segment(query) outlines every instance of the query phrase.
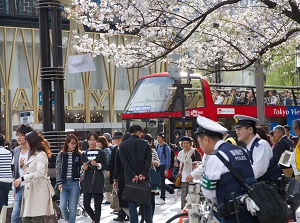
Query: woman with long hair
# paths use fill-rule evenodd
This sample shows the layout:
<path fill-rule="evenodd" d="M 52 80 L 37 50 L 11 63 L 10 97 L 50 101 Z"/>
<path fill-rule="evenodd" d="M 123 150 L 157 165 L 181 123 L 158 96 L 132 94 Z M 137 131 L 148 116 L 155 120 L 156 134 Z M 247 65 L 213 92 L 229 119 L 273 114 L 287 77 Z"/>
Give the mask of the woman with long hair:
<path fill-rule="evenodd" d="M 60 193 L 60 208 L 64 217 L 64 219 L 70 223 L 75 223 L 76 219 L 77 205 L 79 199 L 80 193 L 79 180 L 80 176 L 80 172 L 82 165 L 82 161 L 81 152 L 79 148 L 78 139 L 74 134 L 69 134 L 66 138 L 65 142 L 61 150 L 57 156 L 56 161 L 56 179 Z"/>
<path fill-rule="evenodd" d="M 84 207 L 86 211 L 89 215 L 93 221 L 93 223 L 99 223 L 101 215 L 101 204 L 103 200 L 104 183 L 104 179 L 103 170 L 107 170 L 107 163 L 106 156 L 103 150 L 101 150 L 96 146 L 98 135 L 95 133 L 88 133 L 87 139 L 89 147 L 83 155 L 83 168 L 85 171 L 84 178 L 82 182 L 83 198 Z M 92 196 L 94 199 L 95 212 L 91 207 L 91 202 Z"/>
<path fill-rule="evenodd" d="M 43 223 L 43 216 L 52 215 L 54 214 L 53 208 L 52 197 L 54 193 L 53 189 L 50 183 L 49 177 L 47 177 L 48 167 L 48 159 L 51 155 L 50 147 L 43 137 L 39 132 L 35 131 L 31 131 L 25 135 L 25 139 L 27 142 L 30 149 L 30 153 L 31 155 L 28 161 L 21 167 L 25 173 L 22 177 L 15 180 L 14 185 L 17 188 L 21 182 L 25 182 L 22 202 L 21 206 L 21 210 L 22 222 L 25 223 L 33 222 L 36 223 Z"/>
<path fill-rule="evenodd" d="M 109 148 L 109 144 L 107 140 L 104 136 L 99 136 L 97 140 L 97 147 L 105 152 L 106 157 L 107 161 L 107 163 L 109 163 L 111 158 L 111 151 Z M 112 194 L 111 196 L 112 188 L 112 184 L 110 184 L 110 180 L 107 174 L 107 171 L 103 171 L 105 180 L 104 182 L 105 188 L 105 193 L 107 201 L 102 204 L 110 204 L 110 203 L 112 199 Z"/>
<path fill-rule="evenodd" d="M 154 140 L 151 134 L 145 134 L 143 137 L 144 140 L 147 140 L 151 148 L 152 154 L 152 160 L 150 169 L 152 169 L 156 170 L 156 166 L 157 168 L 160 164 L 160 161 L 156 150 L 154 144 Z M 151 199 L 152 215 L 152 219 L 154 214 L 155 208 L 155 195 L 158 191 L 158 187 L 152 187 L 151 192 Z M 141 209 L 141 213 L 142 217 L 140 221 L 140 223 L 143 223 L 144 221 L 144 215 L 143 206 L 142 204 L 140 211 Z"/>

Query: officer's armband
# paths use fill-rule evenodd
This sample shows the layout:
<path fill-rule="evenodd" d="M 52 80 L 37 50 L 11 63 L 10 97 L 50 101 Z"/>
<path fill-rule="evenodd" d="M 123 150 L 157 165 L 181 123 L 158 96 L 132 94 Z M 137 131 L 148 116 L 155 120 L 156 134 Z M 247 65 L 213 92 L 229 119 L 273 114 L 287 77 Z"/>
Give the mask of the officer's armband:
<path fill-rule="evenodd" d="M 201 187 L 202 187 L 207 190 L 215 190 L 216 188 L 217 180 L 211 180 L 204 176 L 203 177 L 201 183 Z"/>

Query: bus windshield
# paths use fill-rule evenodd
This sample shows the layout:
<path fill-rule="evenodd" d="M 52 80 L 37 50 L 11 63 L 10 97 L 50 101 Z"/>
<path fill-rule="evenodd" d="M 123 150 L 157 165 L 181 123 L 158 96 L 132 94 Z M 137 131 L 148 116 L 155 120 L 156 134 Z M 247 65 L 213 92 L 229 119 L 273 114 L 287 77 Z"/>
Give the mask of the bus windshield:
<path fill-rule="evenodd" d="M 174 84 L 174 79 L 169 77 L 158 77 L 156 78 L 143 78 L 138 81 L 130 98 L 125 108 L 124 113 L 130 113 L 149 112 L 166 111 L 167 109 L 168 102 L 171 96 L 176 92 L 176 88 L 172 87 L 173 82 Z"/>
<path fill-rule="evenodd" d="M 164 76 L 157 76 L 150 78 L 142 78 L 138 81 L 130 98 L 125 108 L 124 113 L 127 114 L 137 113 L 160 112 L 164 112 L 181 111 L 181 95 L 179 90 L 177 87 L 173 87 L 174 79 L 170 77 Z M 184 90 L 185 106 L 186 109 L 192 109 L 196 107 L 203 107 L 205 103 L 202 88 L 201 80 L 199 79 L 191 79 L 192 88 L 188 88 Z"/>

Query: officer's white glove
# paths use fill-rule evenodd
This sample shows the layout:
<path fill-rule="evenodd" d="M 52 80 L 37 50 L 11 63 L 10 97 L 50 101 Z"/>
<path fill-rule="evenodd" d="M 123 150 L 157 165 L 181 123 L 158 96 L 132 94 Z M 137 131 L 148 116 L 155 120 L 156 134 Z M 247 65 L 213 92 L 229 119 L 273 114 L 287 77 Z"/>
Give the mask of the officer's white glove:
<path fill-rule="evenodd" d="M 260 210 L 258 206 L 256 204 L 248 195 L 249 194 L 245 194 L 240 197 L 240 201 L 246 205 L 247 209 L 251 214 L 253 216 L 255 216 L 257 211 L 259 211 Z"/>

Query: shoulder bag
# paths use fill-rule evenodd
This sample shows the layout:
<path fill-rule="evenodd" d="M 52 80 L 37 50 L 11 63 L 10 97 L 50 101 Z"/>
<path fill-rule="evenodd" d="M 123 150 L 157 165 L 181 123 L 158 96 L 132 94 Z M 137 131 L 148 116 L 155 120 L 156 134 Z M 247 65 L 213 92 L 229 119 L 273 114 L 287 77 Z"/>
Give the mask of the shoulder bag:
<path fill-rule="evenodd" d="M 182 183 L 181 179 L 182 181 L 182 172 L 184 165 L 184 164 L 183 162 L 179 172 L 178 173 L 174 181 L 174 185 L 177 187 L 181 187 Z"/>
<path fill-rule="evenodd" d="M 230 171 L 238 180 L 241 184 L 245 186 L 248 190 L 249 197 L 253 200 L 260 209 L 257 213 L 257 217 L 261 223 L 287 223 L 290 218 L 290 211 L 286 202 L 283 196 L 280 192 L 278 186 L 274 184 L 267 184 L 263 181 L 254 184 L 249 186 L 236 169 L 234 169 L 230 162 L 225 159 L 220 153 L 214 154 L 219 158 Z"/>

